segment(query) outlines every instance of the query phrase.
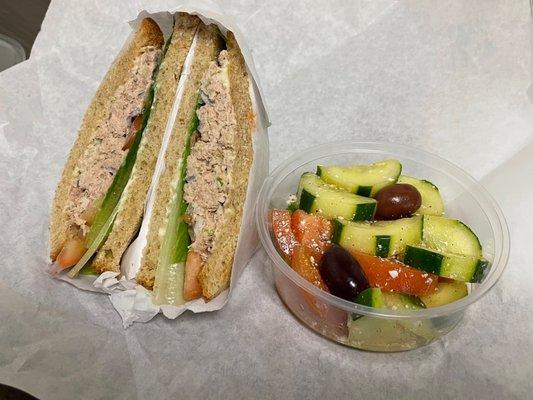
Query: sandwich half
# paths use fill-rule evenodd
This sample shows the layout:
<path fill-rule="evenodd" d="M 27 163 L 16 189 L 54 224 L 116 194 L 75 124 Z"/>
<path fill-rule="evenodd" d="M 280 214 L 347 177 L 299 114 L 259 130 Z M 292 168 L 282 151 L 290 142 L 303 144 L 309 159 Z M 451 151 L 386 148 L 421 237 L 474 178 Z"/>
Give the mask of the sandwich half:
<path fill-rule="evenodd" d="M 146 197 L 183 65 L 200 21 L 197 17 L 179 13 L 170 40 L 164 48 L 164 36 L 157 24 L 150 18 L 144 19 L 135 33 L 113 64 L 103 80 L 84 117 L 75 143 L 68 158 L 54 197 L 50 225 L 50 257 L 60 269 L 73 267 L 68 274 L 73 278 L 82 270 L 90 272 L 120 271 L 120 261 L 123 253 L 137 231 L 141 221 Z"/>
<path fill-rule="evenodd" d="M 200 297 L 210 301 L 229 286 L 234 256 L 237 244 L 253 157 L 252 136 L 254 116 L 250 94 L 250 82 L 243 57 L 232 32 L 228 32 L 225 41 L 215 26 L 201 24 L 189 55 L 191 61 L 177 115 L 164 156 L 164 168 L 154 185 L 154 202 L 152 211 L 142 223 L 149 226 L 137 279 L 144 287 L 154 290 L 154 303 L 178 305 Z"/>

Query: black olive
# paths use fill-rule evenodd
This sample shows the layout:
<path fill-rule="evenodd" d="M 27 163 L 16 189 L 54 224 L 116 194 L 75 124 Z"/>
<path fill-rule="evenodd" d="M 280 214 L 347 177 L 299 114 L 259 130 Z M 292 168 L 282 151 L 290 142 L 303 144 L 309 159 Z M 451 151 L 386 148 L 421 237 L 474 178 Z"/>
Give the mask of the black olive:
<path fill-rule="evenodd" d="M 329 250 L 325 252 L 319 269 L 321 276 L 331 293 L 336 296 L 350 301 L 354 301 L 358 294 L 364 290 L 370 287 L 367 279 L 360 265 L 357 261 L 348 251 L 337 245 L 332 245 Z"/>
<path fill-rule="evenodd" d="M 377 202 L 377 206 L 375 218 L 379 220 L 392 220 L 410 216 L 413 214 L 420 208 L 422 199 L 418 190 L 413 186 L 409 184 L 393 184 L 382 189 L 376 194 L 375 198 Z"/>

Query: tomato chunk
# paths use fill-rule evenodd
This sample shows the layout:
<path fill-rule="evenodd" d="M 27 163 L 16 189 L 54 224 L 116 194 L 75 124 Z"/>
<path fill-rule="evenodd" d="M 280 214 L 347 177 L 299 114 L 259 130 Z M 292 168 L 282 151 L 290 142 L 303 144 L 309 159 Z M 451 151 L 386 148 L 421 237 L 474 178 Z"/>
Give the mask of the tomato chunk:
<path fill-rule="evenodd" d="M 380 288 L 384 291 L 395 291 L 418 296 L 427 294 L 435 290 L 438 282 L 438 276 L 408 266 L 396 260 L 377 257 L 358 252 L 352 251 L 352 254 L 360 264 L 371 286 Z"/>
<path fill-rule="evenodd" d="M 326 285 L 322 279 L 319 272 L 318 267 L 322 257 L 322 254 L 307 246 L 299 245 L 294 248 L 291 260 L 291 267 L 301 276 L 309 282 L 328 293 L 329 291 Z"/>
<path fill-rule="evenodd" d="M 198 276 L 201 270 L 203 263 L 201 256 L 197 253 L 193 251 L 189 251 L 187 256 L 185 268 L 184 287 L 183 291 L 184 299 L 188 301 L 201 297 L 202 293 L 202 289 L 198 281 Z"/>
<path fill-rule="evenodd" d="M 269 215 L 272 227 L 275 242 L 279 250 L 285 258 L 290 259 L 294 248 L 298 243 L 294 234 L 291 228 L 291 212 L 287 210 L 277 209 L 272 209 Z"/>
<path fill-rule="evenodd" d="M 332 222 L 319 215 L 313 214 L 309 214 L 302 210 L 297 210 L 292 214 L 291 226 L 297 241 L 301 244 L 307 246 L 320 253 L 324 253 L 331 244 L 332 228 Z"/>

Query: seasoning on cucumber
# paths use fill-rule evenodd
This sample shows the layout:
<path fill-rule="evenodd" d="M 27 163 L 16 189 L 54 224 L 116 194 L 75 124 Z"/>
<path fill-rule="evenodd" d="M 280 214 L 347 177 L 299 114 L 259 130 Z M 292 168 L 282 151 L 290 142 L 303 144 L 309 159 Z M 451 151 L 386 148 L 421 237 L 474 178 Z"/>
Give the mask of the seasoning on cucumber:
<path fill-rule="evenodd" d="M 387 186 L 395 183 L 400 175 L 402 166 L 398 160 L 386 160 L 366 165 L 334 166 L 327 166 L 319 165 L 317 168 L 317 175 L 325 182 L 336 186 L 352 193 L 363 196 L 373 197 L 378 191 Z"/>
<path fill-rule="evenodd" d="M 376 207 L 376 201 L 373 199 L 357 195 L 338 188 L 332 185 L 327 184 L 316 175 L 312 173 L 304 173 L 300 180 L 298 192 L 298 200 L 299 208 L 309 213 L 319 212 L 325 217 L 331 219 L 338 217 L 356 221 L 373 219 Z"/>
<path fill-rule="evenodd" d="M 403 166 L 396 160 L 387 160 L 367 165 L 330 166 L 318 165 L 316 174 L 305 172 L 300 179 L 296 199 L 292 196 L 283 229 L 273 224 L 274 235 L 278 244 L 294 241 L 296 246 L 311 248 L 300 253 L 309 257 L 299 261 L 313 266 L 315 274 L 319 274 L 330 293 L 338 297 L 372 307 L 393 310 L 415 310 L 447 304 L 468 295 L 467 283 L 480 283 L 486 275 L 489 264 L 484 258 L 480 241 L 473 231 L 461 221 L 443 216 L 445 208 L 438 188 L 429 181 L 400 174 Z M 394 330 L 400 329 L 417 337 L 429 337 L 434 327 L 426 320 L 394 322 Z M 362 324 L 372 323 L 374 317 L 354 315 L 349 326 L 354 329 Z M 305 214 L 317 214 L 331 222 L 326 225 L 307 222 L 319 217 Z M 296 272 L 301 273 L 295 260 L 288 261 Z M 309 247 L 319 239 L 321 246 Z"/>

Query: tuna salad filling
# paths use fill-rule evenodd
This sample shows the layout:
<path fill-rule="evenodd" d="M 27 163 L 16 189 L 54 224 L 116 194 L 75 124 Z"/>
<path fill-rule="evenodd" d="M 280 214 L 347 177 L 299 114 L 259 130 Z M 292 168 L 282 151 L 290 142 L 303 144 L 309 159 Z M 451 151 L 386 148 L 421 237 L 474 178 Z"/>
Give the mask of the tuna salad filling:
<path fill-rule="evenodd" d="M 86 234 L 90 226 L 89 214 L 93 214 L 98 203 L 103 199 L 127 153 L 132 140 L 142 123 L 142 115 L 144 103 L 152 83 L 154 73 L 161 51 L 153 46 L 146 46 L 135 60 L 134 67 L 131 75 L 123 85 L 119 86 L 113 95 L 106 120 L 97 129 L 92 139 L 80 157 L 74 171 L 74 175 L 69 194 L 69 202 L 67 206 L 67 216 L 71 222 L 80 227 L 82 234 Z"/>
<path fill-rule="evenodd" d="M 187 218 L 190 228 L 191 244 L 190 249 L 200 255 L 204 261 L 212 250 L 213 240 L 217 235 L 217 230 L 224 216 L 225 205 L 232 185 L 232 173 L 235 156 L 234 141 L 236 126 L 236 119 L 231 100 L 228 73 L 228 57 L 226 51 L 221 51 L 217 62 L 213 62 L 208 69 L 200 87 L 200 95 L 204 104 L 197 111 L 199 123 L 187 162 L 187 168 L 186 181 L 184 189 L 184 199 L 188 203 Z"/>

